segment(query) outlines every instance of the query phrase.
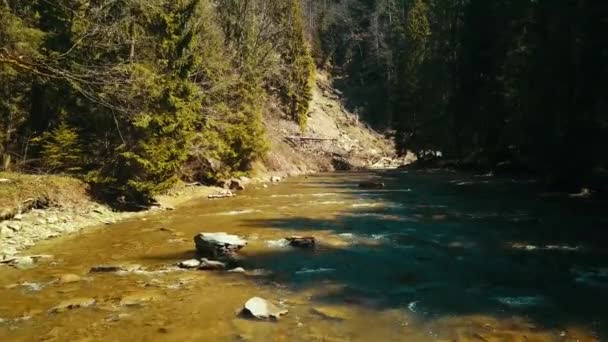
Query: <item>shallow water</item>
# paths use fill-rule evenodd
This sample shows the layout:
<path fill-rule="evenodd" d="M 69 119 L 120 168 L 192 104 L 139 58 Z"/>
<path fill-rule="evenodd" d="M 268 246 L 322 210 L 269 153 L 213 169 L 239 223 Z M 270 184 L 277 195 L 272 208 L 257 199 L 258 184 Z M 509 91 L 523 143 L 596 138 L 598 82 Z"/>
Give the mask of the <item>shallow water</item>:
<path fill-rule="evenodd" d="M 532 182 L 448 173 L 381 171 L 370 173 L 339 173 L 292 179 L 279 185 L 245 191 L 236 198 L 215 201 L 198 200 L 178 209 L 39 244 L 29 254 L 51 254 L 55 258 L 41 261 L 35 269 L 23 270 L 0 268 L 0 341 L 65 340 L 144 341 L 223 341 L 242 340 L 267 341 L 599 341 L 608 336 L 608 251 L 605 247 L 608 223 L 604 204 L 571 199 L 566 196 L 547 196 Z M 201 231 L 221 231 L 241 235 L 250 242 L 242 251 L 241 265 L 251 272 L 241 274 L 165 269 L 177 262 L 194 256 L 192 236 Z M 290 310 L 279 322 L 256 322 L 235 315 L 251 296 L 261 296 Z M 140 264 L 146 271 L 117 274 L 88 274 L 89 268 L 102 264 Z M 287 248 L 282 238 L 293 235 L 313 235 L 320 244 L 314 252 Z M 95 298 L 96 305 L 53 314 L 48 310 L 66 299 Z M 359 190 L 357 183 L 363 180 L 377 180 L 388 184 L 384 190 Z M 82 276 L 80 281 L 62 285 L 54 280 L 65 273 Z"/>

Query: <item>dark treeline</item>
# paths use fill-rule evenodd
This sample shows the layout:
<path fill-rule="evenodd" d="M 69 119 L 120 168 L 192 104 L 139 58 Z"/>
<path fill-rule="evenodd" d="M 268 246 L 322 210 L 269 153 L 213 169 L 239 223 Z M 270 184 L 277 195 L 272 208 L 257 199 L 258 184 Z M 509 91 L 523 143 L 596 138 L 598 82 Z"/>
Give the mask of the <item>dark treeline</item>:
<path fill-rule="evenodd" d="M 495 169 L 525 170 L 547 176 L 549 181 L 581 186 L 606 178 L 608 131 L 608 2 L 599 0 L 96 0 L 0 0 L 0 147 L 1 169 L 69 173 L 81 176 L 109 196 L 129 202 L 145 202 L 180 178 L 192 181 L 212 181 L 245 172 L 268 150 L 262 118 L 267 103 L 278 103 L 291 118 L 305 128 L 315 64 L 332 72 L 349 105 L 376 127 L 394 131 L 400 152 L 413 151 L 422 157 L 439 154 L 462 165 Z"/>
<path fill-rule="evenodd" d="M 440 150 L 443 157 L 478 167 L 519 169 L 546 175 L 548 180 L 573 185 L 593 183 L 606 177 L 608 136 L 608 2 L 599 0 L 303 0 L 315 61 L 343 78 L 339 81 L 352 107 L 378 127 L 395 128 L 399 149 L 416 151 L 420 156 Z"/>
<path fill-rule="evenodd" d="M 262 0 L 1 0 L 0 5 L 0 151 L 3 169 L 72 173 L 83 177 L 112 198 L 119 198 L 128 203 L 148 201 L 152 195 L 169 187 L 180 177 L 192 180 L 212 180 L 248 170 L 253 160 L 261 156 L 267 148 L 261 114 L 267 99 L 272 98 L 296 121 L 304 127 L 310 97 L 314 66 L 305 39 L 299 3 L 295 0 L 268 1 Z"/>

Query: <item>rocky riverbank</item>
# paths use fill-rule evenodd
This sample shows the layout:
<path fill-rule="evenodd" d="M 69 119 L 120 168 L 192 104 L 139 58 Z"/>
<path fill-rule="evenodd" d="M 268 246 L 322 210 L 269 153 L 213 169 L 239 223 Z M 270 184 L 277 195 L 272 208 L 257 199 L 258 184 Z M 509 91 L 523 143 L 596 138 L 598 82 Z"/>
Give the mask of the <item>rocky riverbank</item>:
<path fill-rule="evenodd" d="M 95 202 L 93 198 L 78 194 L 78 204 L 70 202 L 63 203 L 57 198 L 48 201 L 48 206 L 43 208 L 32 208 L 22 211 L 23 208 L 15 207 L 16 214 L 10 216 L 10 219 L 0 221 L 0 264 L 9 265 L 16 267 L 28 267 L 32 258 L 24 257 L 19 253 L 33 246 L 38 242 L 76 233 L 89 228 L 100 227 L 104 225 L 110 225 L 122 220 L 137 217 L 143 217 L 151 213 L 164 210 L 173 210 L 176 206 L 195 199 L 210 200 L 235 196 L 246 187 L 251 186 L 267 187 L 267 183 L 278 183 L 282 179 L 277 176 L 270 176 L 265 178 L 250 179 L 245 177 L 229 181 L 224 188 L 214 186 L 188 185 L 183 184 L 166 194 L 157 197 L 158 204 L 146 210 L 135 212 L 124 212 L 113 210 L 110 206 Z M 33 257 L 34 262 L 38 259 Z"/>

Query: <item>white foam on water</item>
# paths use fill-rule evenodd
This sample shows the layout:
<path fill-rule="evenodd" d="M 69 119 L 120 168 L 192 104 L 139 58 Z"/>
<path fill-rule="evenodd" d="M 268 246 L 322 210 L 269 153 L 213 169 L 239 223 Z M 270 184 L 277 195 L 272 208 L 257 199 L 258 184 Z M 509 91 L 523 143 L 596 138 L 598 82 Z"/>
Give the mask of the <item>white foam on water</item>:
<path fill-rule="evenodd" d="M 273 198 L 285 198 L 300 197 L 303 195 L 301 194 L 274 194 L 268 197 Z"/>
<path fill-rule="evenodd" d="M 575 278 L 575 282 L 586 285 L 590 286 L 599 287 L 608 287 L 608 267 L 601 267 L 599 268 L 587 268 L 583 269 L 579 268 L 573 268 L 571 271 Z"/>
<path fill-rule="evenodd" d="M 310 204 L 321 205 L 334 205 L 343 204 L 346 202 L 342 201 L 320 201 L 322 202 L 316 201 L 311 201 L 307 202 Z"/>
<path fill-rule="evenodd" d="M 336 195 L 336 193 L 314 193 L 309 196 L 318 197 L 324 197 Z"/>
<path fill-rule="evenodd" d="M 410 302 L 407 307 L 408 307 L 408 310 L 414 313 L 417 313 L 417 309 L 418 303 L 421 301 L 412 301 L 414 302 Z"/>
<path fill-rule="evenodd" d="M 307 274 L 324 273 L 333 272 L 336 270 L 332 268 L 318 268 L 314 269 L 304 268 L 303 269 L 296 271 L 295 274 Z"/>
<path fill-rule="evenodd" d="M 356 208 L 362 208 L 377 207 L 381 205 L 380 203 L 355 203 L 357 204 L 352 204 L 351 207 Z"/>
<path fill-rule="evenodd" d="M 340 233 L 342 234 L 339 234 L 337 235 L 343 238 L 352 239 L 356 236 L 354 234 L 350 233 Z"/>
<path fill-rule="evenodd" d="M 261 210 L 249 209 L 245 209 L 241 210 L 237 210 L 225 212 L 221 212 L 216 214 L 216 215 L 225 216 L 233 216 L 237 215 L 248 214 L 252 213 L 261 212 Z"/>
<path fill-rule="evenodd" d="M 570 252 L 579 250 L 583 247 L 579 246 L 559 245 L 549 245 L 543 246 L 519 244 L 512 244 L 511 247 L 515 249 L 519 249 L 523 250 L 532 251 L 538 250 L 545 251 L 570 251 Z"/>
<path fill-rule="evenodd" d="M 519 308 L 534 306 L 540 305 L 544 303 L 543 297 L 539 296 L 530 296 L 512 297 L 506 296 L 508 297 L 497 297 L 491 298 L 501 303 L 510 307 Z"/>
<path fill-rule="evenodd" d="M 372 189 L 358 190 L 354 190 L 351 192 L 359 193 L 363 196 L 368 196 L 379 193 L 394 193 L 392 192 L 401 193 L 407 193 L 412 192 L 412 189 L 408 188 L 405 188 L 401 189 Z"/>
<path fill-rule="evenodd" d="M 289 246 L 289 241 L 286 239 L 280 239 L 278 240 L 267 240 L 266 243 L 267 246 L 273 248 L 284 248 Z"/>
<path fill-rule="evenodd" d="M 373 234 L 371 235 L 372 239 L 377 240 L 381 240 L 386 238 L 386 235 L 384 234 Z"/>

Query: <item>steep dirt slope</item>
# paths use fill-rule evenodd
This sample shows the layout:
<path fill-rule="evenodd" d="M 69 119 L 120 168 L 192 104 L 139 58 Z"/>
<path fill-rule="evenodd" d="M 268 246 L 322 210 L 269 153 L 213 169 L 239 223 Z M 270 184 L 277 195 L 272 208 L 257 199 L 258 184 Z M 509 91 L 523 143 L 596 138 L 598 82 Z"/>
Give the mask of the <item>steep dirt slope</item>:
<path fill-rule="evenodd" d="M 342 104 L 340 92 L 334 89 L 326 74 L 320 73 L 317 77 L 305 132 L 301 132 L 300 127 L 290 119 L 275 105 L 269 105 L 265 114 L 265 120 L 269 140 L 271 144 L 271 149 L 264 161 L 255 166 L 257 173 L 278 173 L 286 175 L 290 175 L 339 169 L 344 170 L 371 167 L 396 167 L 408 161 L 396 158 L 394 143 L 359 120 L 358 116 L 347 111 Z"/>

